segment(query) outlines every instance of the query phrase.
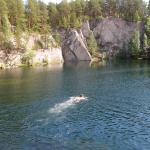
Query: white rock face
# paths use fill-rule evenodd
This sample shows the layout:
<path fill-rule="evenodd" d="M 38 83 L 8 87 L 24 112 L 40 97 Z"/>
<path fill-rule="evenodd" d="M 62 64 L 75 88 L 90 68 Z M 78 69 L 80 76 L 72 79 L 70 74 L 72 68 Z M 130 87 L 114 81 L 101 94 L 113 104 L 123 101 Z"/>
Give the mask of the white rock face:
<path fill-rule="evenodd" d="M 0 50 L 0 68 L 12 68 L 17 67 L 23 64 L 28 64 L 30 65 L 39 64 L 39 65 L 44 63 L 51 64 L 63 64 L 64 59 L 63 61 L 62 51 L 60 47 L 57 47 L 56 49 L 57 44 L 52 36 L 50 34 L 48 37 L 47 45 L 49 48 L 45 50 L 46 49 L 43 49 L 33 50 L 38 41 L 43 42 L 42 36 L 40 35 L 33 34 L 29 36 L 30 35 L 23 34 L 21 40 L 21 45 L 26 47 L 27 51 L 24 51 L 21 49 L 17 51 L 18 50 L 11 50 L 7 51 L 3 50 Z M 14 47 L 16 46 L 15 39 L 16 38 L 12 37 L 11 42 L 13 43 Z M 32 53 L 34 54 L 29 54 Z M 29 58 L 30 57 L 32 58 Z"/>
<path fill-rule="evenodd" d="M 50 64 L 63 64 L 63 61 L 62 52 L 61 48 L 53 48 L 51 49 L 43 50 L 39 50 L 35 51 L 35 53 L 32 59 L 30 60 L 31 64 L 32 65 L 37 64 L 41 64 L 45 63 Z M 0 53 L 0 68 L 14 68 L 19 66 L 22 65 L 22 58 L 24 57 L 24 53 L 21 53 L 17 51 L 11 51 L 10 53 L 6 53 L 6 52 L 1 50 Z"/>
<path fill-rule="evenodd" d="M 20 65 L 21 65 L 22 61 L 21 62 L 22 57 L 22 53 L 21 53 L 17 51 L 12 51 L 9 53 L 4 52 L 6 51 L 0 50 L 0 62 L 1 66 L 4 66 L 1 68 L 11 68 L 16 67 Z"/>
<path fill-rule="evenodd" d="M 67 31 L 65 38 L 62 45 L 62 51 L 64 59 L 64 61 L 91 61 L 91 57 L 90 53 L 89 53 L 86 45 L 84 40 L 84 36 L 83 36 L 81 31 L 79 32 L 76 31 L 78 30 L 69 30 L 71 31 Z"/>
<path fill-rule="evenodd" d="M 33 63 L 42 63 L 47 62 L 48 64 L 59 63 L 63 63 L 62 51 L 61 48 L 51 48 L 53 49 L 41 50 L 37 50 L 34 57 L 33 58 Z"/>

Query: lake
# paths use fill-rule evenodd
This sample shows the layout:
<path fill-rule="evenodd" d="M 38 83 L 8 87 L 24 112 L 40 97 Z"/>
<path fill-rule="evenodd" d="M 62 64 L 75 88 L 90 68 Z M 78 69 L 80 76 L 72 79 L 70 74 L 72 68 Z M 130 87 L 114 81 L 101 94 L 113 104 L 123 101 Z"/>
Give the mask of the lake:
<path fill-rule="evenodd" d="M 81 150 L 150 150 L 150 63 L 143 61 L 115 61 L 90 65 L 85 62 L 77 64 L 67 64 L 62 67 L 57 66 L 52 68 L 48 67 L 26 68 L 22 68 L 10 70 L 0 71 L 0 150 L 14 150 L 18 149 L 31 150 Z M 88 99 L 75 104 L 70 100 L 83 93 Z"/>

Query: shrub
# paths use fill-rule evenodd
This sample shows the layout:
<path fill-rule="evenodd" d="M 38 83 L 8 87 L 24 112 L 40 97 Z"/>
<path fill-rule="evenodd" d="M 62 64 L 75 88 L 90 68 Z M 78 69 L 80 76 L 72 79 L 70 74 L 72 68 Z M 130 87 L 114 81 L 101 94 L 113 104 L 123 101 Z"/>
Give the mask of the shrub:
<path fill-rule="evenodd" d="M 98 52 L 98 48 L 99 50 L 97 43 L 97 42 L 92 31 L 91 30 L 88 40 L 87 38 L 87 43 L 89 51 L 92 56 L 96 55 Z"/>
<path fill-rule="evenodd" d="M 35 55 L 35 51 L 34 50 L 30 50 L 28 51 L 24 54 L 22 59 L 22 63 L 25 64 L 30 65 L 28 66 L 32 65 L 32 60 Z"/>
<path fill-rule="evenodd" d="M 131 54 L 133 55 L 137 55 L 141 52 L 140 43 L 140 35 L 139 31 L 136 31 L 133 35 L 132 40 L 131 38 L 130 46 Z"/>

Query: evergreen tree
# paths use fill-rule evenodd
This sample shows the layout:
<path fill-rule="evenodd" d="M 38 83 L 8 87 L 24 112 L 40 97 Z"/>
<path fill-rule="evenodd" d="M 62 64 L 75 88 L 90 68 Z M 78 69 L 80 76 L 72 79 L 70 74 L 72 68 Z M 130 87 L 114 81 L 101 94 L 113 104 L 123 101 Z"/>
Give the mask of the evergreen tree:
<path fill-rule="evenodd" d="M 8 18 L 8 11 L 7 6 L 4 0 L 0 0 L 0 36 L 1 46 L 3 43 L 4 42 L 9 40 L 9 37 L 11 33 L 11 28 Z"/>
<path fill-rule="evenodd" d="M 39 26 L 38 23 L 38 11 L 39 7 L 38 9 L 38 4 L 37 0 L 28 0 L 27 3 L 26 9 L 27 21 L 28 30 L 37 31 Z"/>
<path fill-rule="evenodd" d="M 91 0 L 88 2 L 88 6 L 86 12 L 87 10 L 87 14 L 91 17 L 89 18 L 97 18 L 102 15 L 102 9 L 101 4 L 99 0 Z"/>
<path fill-rule="evenodd" d="M 150 0 L 149 0 L 148 7 L 148 14 L 150 17 Z"/>
<path fill-rule="evenodd" d="M 96 55 L 96 54 L 98 51 L 98 46 L 96 40 L 92 31 L 91 30 L 89 37 L 87 41 L 88 48 L 90 53 L 92 54 L 90 55 Z"/>
<path fill-rule="evenodd" d="M 144 48 L 147 48 L 148 46 L 148 39 L 146 34 L 144 34 Z"/>
<path fill-rule="evenodd" d="M 48 14 L 47 5 L 41 1 L 38 2 L 39 8 L 39 15 L 38 13 L 39 17 L 39 24 L 38 22 L 39 26 L 39 32 L 44 35 L 45 47 L 46 48 L 48 48 L 48 34 L 50 31 L 50 25 L 48 25 Z"/>
<path fill-rule="evenodd" d="M 136 31 L 133 36 L 131 41 L 131 45 L 130 49 L 131 47 L 131 52 L 133 55 L 137 55 L 141 52 L 140 45 L 140 35 L 139 31 Z"/>
<path fill-rule="evenodd" d="M 22 0 L 15 0 L 9 1 L 11 0 L 6 0 L 8 8 L 8 14 L 11 25 L 17 27 L 15 28 L 19 28 L 19 30 L 24 30 L 25 26 L 25 12 L 24 5 Z"/>
<path fill-rule="evenodd" d="M 146 22 L 146 33 L 148 40 L 148 44 L 150 47 L 150 16 L 148 16 Z"/>
<path fill-rule="evenodd" d="M 57 24 L 58 26 L 59 20 L 58 16 L 59 18 L 58 10 L 56 6 L 56 4 L 50 3 L 48 5 L 48 13 L 49 17 L 48 21 L 49 19 L 49 23 L 51 26 L 55 26 L 55 28 Z"/>
<path fill-rule="evenodd" d="M 57 6 L 59 13 L 59 26 L 65 28 L 70 28 L 70 22 L 69 19 L 70 21 L 70 16 L 71 8 L 68 2 L 66 1 L 68 0 L 64 0 L 59 4 Z"/>
<path fill-rule="evenodd" d="M 50 25 L 48 25 L 48 17 L 49 19 L 48 14 L 47 5 L 41 1 L 38 2 L 39 8 L 39 15 L 38 13 L 39 17 L 38 15 L 39 21 L 38 19 L 39 23 L 39 31 L 44 34 L 47 34 L 48 33 L 50 29 Z"/>

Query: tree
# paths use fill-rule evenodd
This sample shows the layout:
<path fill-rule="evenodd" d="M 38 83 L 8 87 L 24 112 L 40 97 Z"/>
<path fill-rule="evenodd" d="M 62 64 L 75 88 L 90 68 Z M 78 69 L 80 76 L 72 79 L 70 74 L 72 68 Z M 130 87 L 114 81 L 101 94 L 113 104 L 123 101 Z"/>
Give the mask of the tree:
<path fill-rule="evenodd" d="M 48 13 L 49 17 L 48 21 L 49 19 L 49 24 L 54 27 L 56 27 L 57 26 L 59 22 L 59 18 L 57 17 L 59 17 L 58 10 L 56 6 L 56 4 L 50 3 L 48 5 Z"/>
<path fill-rule="evenodd" d="M 39 11 L 38 15 L 40 16 L 38 16 L 39 18 L 38 22 L 39 21 L 38 23 L 39 25 L 39 32 L 44 35 L 45 47 L 46 49 L 48 46 L 48 34 L 50 31 L 50 25 L 48 25 L 48 14 L 47 5 L 41 1 L 38 2 L 39 7 Z"/>
<path fill-rule="evenodd" d="M 146 33 L 148 40 L 148 44 L 150 47 L 150 16 L 148 16 L 146 20 Z"/>
<path fill-rule="evenodd" d="M 147 48 L 148 46 L 148 39 L 146 34 L 144 34 L 144 48 Z"/>
<path fill-rule="evenodd" d="M 41 1 L 38 2 L 39 10 L 38 17 L 39 21 L 38 19 L 39 29 L 40 33 L 47 34 L 48 33 L 50 29 L 50 25 L 48 25 L 48 18 L 49 20 L 48 14 L 47 5 Z"/>
<path fill-rule="evenodd" d="M 7 6 L 4 0 L 0 0 L 0 36 L 1 46 L 3 43 L 4 42 L 9 40 L 9 37 L 11 33 L 11 28 L 10 23 L 8 19 L 8 11 Z"/>
<path fill-rule="evenodd" d="M 70 28 L 70 20 L 69 22 L 70 16 L 71 8 L 69 4 L 66 0 L 64 0 L 59 4 L 58 3 L 57 8 L 59 12 L 59 27 L 68 28 Z"/>
<path fill-rule="evenodd" d="M 90 53 L 92 54 L 90 55 L 95 55 L 98 51 L 98 47 L 97 42 L 92 31 L 91 30 L 89 37 L 87 41 L 88 48 Z"/>
<path fill-rule="evenodd" d="M 21 29 L 19 30 L 24 30 L 25 28 L 25 10 L 24 5 L 22 0 L 15 0 L 9 1 L 11 0 L 6 0 L 8 8 L 8 14 L 11 25 L 16 27 L 17 28 Z"/>
<path fill-rule="evenodd" d="M 134 33 L 132 38 L 130 47 L 131 51 L 131 52 L 133 55 L 137 55 L 141 52 L 140 45 L 140 35 L 139 31 L 135 31 L 135 33 Z"/>
<path fill-rule="evenodd" d="M 148 16 L 150 16 L 150 0 L 149 0 L 148 7 Z"/>
<path fill-rule="evenodd" d="M 96 18 L 102 15 L 102 9 L 101 4 L 99 0 L 90 0 L 88 3 L 87 11 L 89 16 L 91 17 L 89 18 Z"/>
<path fill-rule="evenodd" d="M 26 10 L 27 22 L 28 30 L 37 31 L 38 29 L 38 25 L 39 27 L 38 22 L 38 11 L 39 7 L 38 9 L 38 4 L 37 0 L 28 0 L 27 3 Z"/>

